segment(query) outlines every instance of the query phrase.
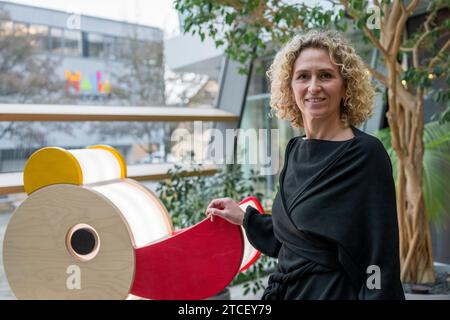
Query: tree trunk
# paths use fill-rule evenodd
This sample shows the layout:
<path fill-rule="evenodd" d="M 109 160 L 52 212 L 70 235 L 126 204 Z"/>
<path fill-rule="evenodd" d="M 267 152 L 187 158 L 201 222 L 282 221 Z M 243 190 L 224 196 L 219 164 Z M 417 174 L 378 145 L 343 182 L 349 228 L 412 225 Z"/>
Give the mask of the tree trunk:
<path fill-rule="evenodd" d="M 407 95 L 398 92 L 406 89 L 398 85 L 397 78 L 397 62 L 395 58 L 385 59 L 389 75 L 389 106 L 388 119 L 391 130 L 392 145 L 397 155 L 399 161 L 397 183 L 397 206 L 400 236 L 401 278 L 403 282 L 420 283 L 427 283 L 435 281 L 430 230 L 428 222 L 428 217 L 425 207 L 422 185 L 424 145 L 423 140 L 424 125 L 423 120 L 423 89 L 417 89 L 413 99 L 401 99 Z"/>

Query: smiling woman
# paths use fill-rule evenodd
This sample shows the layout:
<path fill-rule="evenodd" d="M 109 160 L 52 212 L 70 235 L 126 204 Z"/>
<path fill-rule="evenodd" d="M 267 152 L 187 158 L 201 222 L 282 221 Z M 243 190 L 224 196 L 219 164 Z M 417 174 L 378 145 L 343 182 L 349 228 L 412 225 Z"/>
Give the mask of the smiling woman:
<path fill-rule="evenodd" d="M 279 51 L 267 74 L 271 81 L 271 107 L 276 111 L 278 118 L 290 120 L 293 126 L 298 128 L 305 127 L 307 137 L 310 133 L 320 135 L 314 138 L 327 138 L 319 136 L 325 133 L 316 133 L 317 129 L 309 130 L 304 121 L 304 116 L 311 120 L 317 117 L 321 117 L 338 112 L 341 122 L 346 126 L 351 125 L 358 126 L 371 116 L 375 91 L 368 77 L 368 72 L 361 58 L 356 54 L 355 50 L 344 41 L 337 33 L 312 31 L 304 35 L 297 35 Z M 311 98 L 328 98 L 325 104 L 333 110 L 327 108 L 315 111 L 311 116 L 304 102 Z M 332 126 L 339 126 L 335 116 Z M 313 126 L 318 121 L 312 121 Z M 333 133 L 328 129 L 329 135 Z M 347 129 L 347 135 L 351 132 Z"/>
<path fill-rule="evenodd" d="M 374 91 L 361 59 L 349 45 L 336 33 L 312 31 L 293 38 L 276 56 L 268 72 L 271 82 L 271 106 L 280 118 L 289 119 L 294 127 L 304 127 L 305 136 L 292 138 L 286 146 L 285 163 L 279 179 L 279 190 L 273 202 L 272 215 L 258 215 L 257 211 L 247 208 L 244 213 L 231 199 L 215 199 L 208 206 L 207 214 L 220 216 L 235 224 L 242 224 L 252 245 L 266 255 L 278 258 L 278 266 L 270 277 L 263 296 L 264 300 L 281 299 L 405 299 L 400 278 L 399 244 L 394 181 L 389 157 L 381 142 L 355 127 L 368 119 L 371 113 Z"/>

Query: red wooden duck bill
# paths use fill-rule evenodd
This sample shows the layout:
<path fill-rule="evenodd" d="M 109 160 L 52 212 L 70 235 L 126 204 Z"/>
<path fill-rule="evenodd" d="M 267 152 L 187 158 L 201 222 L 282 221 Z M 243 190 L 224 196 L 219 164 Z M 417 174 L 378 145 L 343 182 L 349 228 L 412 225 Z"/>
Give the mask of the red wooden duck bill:
<path fill-rule="evenodd" d="M 172 299 L 181 300 L 204 299 L 212 296 L 223 290 L 239 272 L 245 269 L 259 257 L 259 251 L 247 265 L 240 270 L 244 252 L 244 242 L 243 231 L 241 227 L 230 223 L 220 217 L 216 217 L 213 222 L 208 218 L 193 226 L 175 233 L 168 238 L 162 239 L 147 246 L 135 249 L 136 268 L 134 282 L 130 293 L 134 295 L 149 299 Z M 243 200 L 240 204 L 252 201 L 259 211 L 263 214 L 261 205 L 255 197 L 250 197 Z"/>

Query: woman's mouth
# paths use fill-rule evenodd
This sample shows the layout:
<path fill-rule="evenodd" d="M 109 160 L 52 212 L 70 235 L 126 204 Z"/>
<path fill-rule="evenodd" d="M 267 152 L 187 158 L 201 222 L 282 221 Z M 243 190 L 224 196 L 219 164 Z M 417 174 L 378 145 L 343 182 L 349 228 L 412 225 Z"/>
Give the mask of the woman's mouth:
<path fill-rule="evenodd" d="M 315 103 L 321 102 L 325 100 L 325 98 L 308 98 L 310 99 L 304 99 L 308 102 Z"/>

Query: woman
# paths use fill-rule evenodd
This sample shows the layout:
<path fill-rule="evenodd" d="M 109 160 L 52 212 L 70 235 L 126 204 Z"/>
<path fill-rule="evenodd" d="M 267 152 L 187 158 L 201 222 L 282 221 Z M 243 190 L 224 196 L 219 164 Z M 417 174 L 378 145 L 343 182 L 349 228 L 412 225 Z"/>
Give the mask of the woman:
<path fill-rule="evenodd" d="M 280 190 L 275 198 L 271 215 L 259 215 L 257 211 L 250 207 L 244 212 L 229 198 L 212 200 L 205 214 L 221 217 L 233 223 L 244 226 L 248 238 L 252 245 L 266 255 L 278 258 L 277 270 L 269 278 L 269 282 L 262 299 L 405 299 L 400 279 L 398 228 L 396 210 L 395 191 L 390 160 L 380 140 L 355 128 L 371 116 L 374 91 L 362 60 L 355 52 L 337 33 L 313 31 L 306 34 L 294 37 L 276 56 L 268 74 L 271 81 L 271 106 L 280 118 L 290 119 L 294 127 L 304 127 L 305 135 L 291 139 L 286 148 L 285 164 L 280 175 Z"/>

